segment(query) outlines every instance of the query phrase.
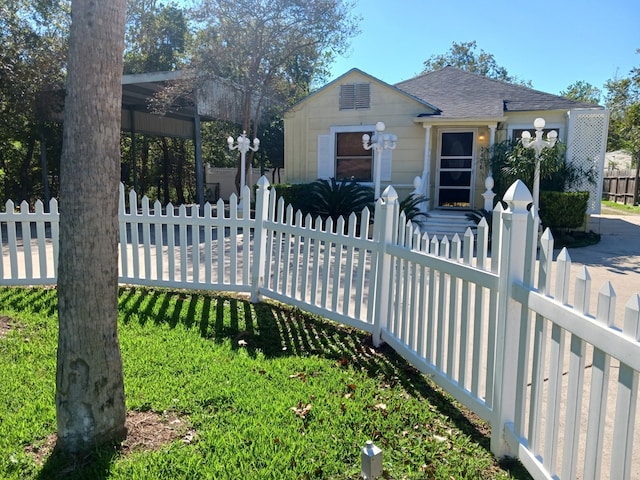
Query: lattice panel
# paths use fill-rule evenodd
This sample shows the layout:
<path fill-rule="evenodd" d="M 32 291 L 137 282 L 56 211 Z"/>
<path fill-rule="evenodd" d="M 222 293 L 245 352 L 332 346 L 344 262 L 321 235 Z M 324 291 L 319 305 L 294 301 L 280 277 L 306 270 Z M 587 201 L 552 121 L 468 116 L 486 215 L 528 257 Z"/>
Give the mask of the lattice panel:
<path fill-rule="evenodd" d="M 570 162 L 585 170 L 593 168 L 597 172 L 595 185 L 585 179 L 581 185 L 574 186 L 575 190 L 590 191 L 590 196 L 587 208 L 587 214 L 600 213 L 600 206 L 603 178 L 604 158 L 606 150 L 606 142 L 608 126 L 608 110 L 590 110 L 586 111 L 570 111 L 567 153 L 567 157 Z"/>

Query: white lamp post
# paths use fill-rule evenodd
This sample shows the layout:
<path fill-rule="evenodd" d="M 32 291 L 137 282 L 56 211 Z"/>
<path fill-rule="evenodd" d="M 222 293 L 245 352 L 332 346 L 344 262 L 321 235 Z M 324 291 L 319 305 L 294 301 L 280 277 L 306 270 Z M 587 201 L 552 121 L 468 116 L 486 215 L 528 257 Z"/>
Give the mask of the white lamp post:
<path fill-rule="evenodd" d="M 531 134 L 527 131 L 522 132 L 522 143 L 525 147 L 534 149 L 536 155 L 535 164 L 533 190 L 533 202 L 535 209 L 539 208 L 540 169 L 540 163 L 542 151 L 546 148 L 552 148 L 556 143 L 558 134 L 554 129 L 547 134 L 547 139 L 543 140 L 543 131 L 545 124 L 545 120 L 542 118 L 536 118 L 534 122 L 534 126 L 536 130 L 535 135 L 535 139 L 531 139 Z"/>
<path fill-rule="evenodd" d="M 239 150 L 241 154 L 241 168 L 240 191 L 240 199 L 242 199 L 242 193 L 246 182 L 245 173 L 245 169 L 246 153 L 250 150 L 254 152 L 258 150 L 260 142 L 258 138 L 254 138 L 253 143 L 253 147 L 251 147 L 249 138 L 246 135 L 246 131 L 244 131 L 237 139 L 237 144 L 234 146 L 234 139 L 230 135 L 227 139 L 228 146 L 230 150 Z M 241 208 L 242 203 L 241 201 L 240 208 Z"/>
<path fill-rule="evenodd" d="M 392 150 L 396 148 L 397 140 L 397 136 L 392 134 L 387 134 L 383 133 L 385 129 L 385 125 L 382 121 L 376 123 L 376 132 L 371 138 L 367 133 L 362 136 L 363 147 L 365 150 L 369 150 L 373 148 L 374 152 L 373 158 L 374 162 L 374 184 L 375 188 L 374 199 L 378 199 L 380 195 L 381 158 L 383 150 Z"/>

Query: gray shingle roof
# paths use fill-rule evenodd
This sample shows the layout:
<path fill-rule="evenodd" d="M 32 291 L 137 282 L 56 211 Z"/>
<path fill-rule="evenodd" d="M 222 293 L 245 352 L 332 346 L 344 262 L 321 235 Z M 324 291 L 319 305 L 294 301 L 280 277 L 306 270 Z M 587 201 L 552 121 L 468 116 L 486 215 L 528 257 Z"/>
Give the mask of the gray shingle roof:
<path fill-rule="evenodd" d="M 470 73 L 454 67 L 446 67 L 440 70 L 426 73 L 394 85 L 398 89 L 439 108 L 442 112 L 439 116 L 450 118 L 475 118 L 502 117 L 506 112 L 573 109 L 578 108 L 600 108 L 595 105 L 566 98 Z"/>

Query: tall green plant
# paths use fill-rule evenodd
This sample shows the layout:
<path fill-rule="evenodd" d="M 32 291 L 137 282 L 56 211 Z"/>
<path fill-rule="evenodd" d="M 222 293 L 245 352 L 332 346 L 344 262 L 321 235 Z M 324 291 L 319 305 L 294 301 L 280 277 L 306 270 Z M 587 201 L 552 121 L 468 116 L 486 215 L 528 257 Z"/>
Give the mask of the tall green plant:
<path fill-rule="evenodd" d="M 495 183 L 494 190 L 497 199 L 501 199 L 507 189 L 515 180 L 520 179 L 532 190 L 536 160 L 535 153 L 532 149 L 524 147 L 520 141 L 507 140 L 496 144 L 490 148 L 483 151 L 483 159 L 486 167 L 491 170 Z M 580 185 L 585 179 L 591 183 L 595 182 L 596 173 L 593 167 L 588 169 L 566 161 L 566 145 L 558 141 L 555 146 L 543 150 L 540 159 L 540 189 L 544 191 L 565 191 Z"/>
<path fill-rule="evenodd" d="M 322 217 L 323 219 L 332 218 L 335 222 L 341 216 L 347 219 L 351 213 L 359 214 L 366 206 L 372 211 L 373 199 L 373 189 L 359 184 L 354 181 L 345 179 L 338 183 L 334 177 L 328 180 L 324 179 L 318 179 L 310 185 L 311 207 L 311 211 L 312 215 Z"/>

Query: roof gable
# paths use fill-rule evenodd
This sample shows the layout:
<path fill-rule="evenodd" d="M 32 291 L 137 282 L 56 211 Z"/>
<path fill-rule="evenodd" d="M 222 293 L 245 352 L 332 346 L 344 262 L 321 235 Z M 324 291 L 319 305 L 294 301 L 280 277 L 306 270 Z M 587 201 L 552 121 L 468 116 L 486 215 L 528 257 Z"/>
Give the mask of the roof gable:
<path fill-rule="evenodd" d="M 446 67 L 440 70 L 429 72 L 396 84 L 395 87 L 419 99 L 429 102 L 439 108 L 442 117 L 455 118 L 479 118 L 503 116 L 505 112 L 551 110 L 560 110 L 578 108 L 603 108 L 596 105 L 578 101 L 493 79 L 464 71 L 454 67 Z"/>
<path fill-rule="evenodd" d="M 422 105 L 428 109 L 430 114 L 439 114 L 440 110 L 426 99 L 417 97 L 408 92 L 386 83 L 367 73 L 357 68 L 353 68 L 312 93 L 289 108 L 290 111 L 305 103 L 312 100 L 334 86 L 347 82 L 351 82 L 364 80 L 376 83 L 380 86 L 396 92 L 398 94 Z"/>

